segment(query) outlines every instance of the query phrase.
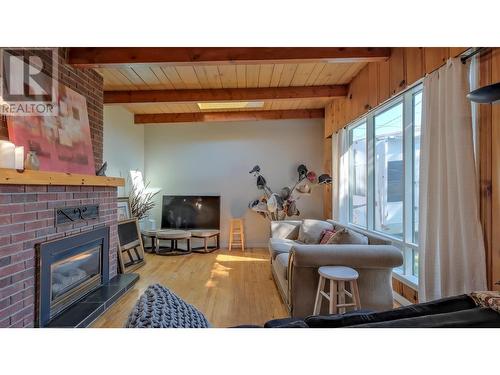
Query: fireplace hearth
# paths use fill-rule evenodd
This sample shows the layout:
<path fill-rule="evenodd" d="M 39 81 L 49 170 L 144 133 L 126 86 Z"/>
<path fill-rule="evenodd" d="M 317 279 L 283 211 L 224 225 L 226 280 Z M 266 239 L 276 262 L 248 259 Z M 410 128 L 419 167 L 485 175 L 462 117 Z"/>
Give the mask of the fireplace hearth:
<path fill-rule="evenodd" d="M 37 325 L 44 328 L 56 317 L 92 292 L 108 282 L 109 278 L 109 227 L 103 227 L 76 235 L 42 243 L 37 246 L 38 265 L 37 270 Z"/>

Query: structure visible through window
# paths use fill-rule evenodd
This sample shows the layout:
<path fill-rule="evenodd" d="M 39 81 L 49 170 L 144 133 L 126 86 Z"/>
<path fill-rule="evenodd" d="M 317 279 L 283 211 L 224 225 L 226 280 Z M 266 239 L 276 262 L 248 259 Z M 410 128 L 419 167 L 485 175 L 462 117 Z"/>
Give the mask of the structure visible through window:
<path fill-rule="evenodd" d="M 374 167 L 375 175 L 375 230 L 392 235 L 398 238 L 402 238 L 403 234 L 403 199 L 404 193 L 403 182 L 403 102 L 398 104 L 384 111 L 374 117 L 375 145 L 375 163 Z"/>
<path fill-rule="evenodd" d="M 350 177 L 349 201 L 350 199 L 350 221 L 355 224 L 366 227 L 367 223 L 367 170 L 366 166 L 367 148 L 366 123 L 362 123 L 351 130 L 350 135 L 350 170 L 352 170 L 352 174 Z"/>

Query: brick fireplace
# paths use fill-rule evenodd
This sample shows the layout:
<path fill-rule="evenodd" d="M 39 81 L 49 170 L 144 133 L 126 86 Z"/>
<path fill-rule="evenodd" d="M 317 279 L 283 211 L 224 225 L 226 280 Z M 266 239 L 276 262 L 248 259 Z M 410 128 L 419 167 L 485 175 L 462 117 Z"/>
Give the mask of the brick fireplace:
<path fill-rule="evenodd" d="M 95 176 L 76 176 L 38 172 L 24 173 L 3 169 L 0 173 L 0 327 L 33 327 L 35 323 L 36 291 L 36 254 L 35 245 L 43 242 L 66 237 L 106 226 L 110 228 L 109 243 L 109 279 L 113 278 L 117 273 L 117 227 L 116 220 L 117 186 L 116 182 L 109 184 L 104 176 L 101 181 L 97 181 Z M 103 77 L 93 69 L 77 69 L 66 64 L 67 48 L 60 48 L 58 59 L 58 79 L 60 83 L 69 87 L 84 96 L 87 102 L 90 130 L 96 168 L 101 167 L 103 150 Z M 99 205 L 99 215 L 97 219 L 59 225 L 55 225 L 55 209 L 60 208 L 92 204 Z M 9 139 L 5 118 L 0 116 L 0 139 Z M 50 61 L 51 56 L 41 54 L 42 59 Z M 12 180 L 19 181 L 16 185 Z M 83 181 L 89 178 L 93 181 Z"/>
<path fill-rule="evenodd" d="M 35 296 L 36 282 L 35 273 L 36 263 L 35 245 L 43 242 L 73 235 L 105 226 L 110 228 L 109 243 L 109 279 L 113 278 L 117 273 L 117 221 L 117 187 L 113 186 L 13 185 L 0 185 L 0 327 L 33 327 L 35 322 L 35 310 L 36 300 Z M 99 204 L 99 215 L 97 219 L 59 225 L 55 226 L 55 210 L 58 208 Z"/>

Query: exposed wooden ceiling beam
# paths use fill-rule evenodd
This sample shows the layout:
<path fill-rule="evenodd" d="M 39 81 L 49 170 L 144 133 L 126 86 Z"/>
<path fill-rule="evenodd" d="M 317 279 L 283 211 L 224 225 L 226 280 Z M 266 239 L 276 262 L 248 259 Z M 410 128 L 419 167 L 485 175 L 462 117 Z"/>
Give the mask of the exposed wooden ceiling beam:
<path fill-rule="evenodd" d="M 348 85 L 331 85 L 327 86 L 286 87 L 264 88 L 240 88 L 218 89 L 195 89 L 173 90 L 141 90 L 119 91 L 104 91 L 104 104 L 139 103 L 170 102 L 200 102 L 241 100 L 245 101 L 252 100 L 296 99 L 313 98 L 328 98 L 343 97 L 347 95 Z"/>
<path fill-rule="evenodd" d="M 134 117 L 135 124 L 175 123 L 186 122 L 213 122 L 244 121 L 272 120 L 281 119 L 303 119 L 324 118 L 324 109 L 298 109 L 296 110 L 278 110 L 256 111 L 237 111 L 215 112 L 178 113 L 141 114 L 135 114 Z"/>
<path fill-rule="evenodd" d="M 249 64 L 272 63 L 291 63 L 320 61 L 325 62 L 366 62 L 386 60 L 390 57 L 391 49 L 384 47 L 300 47 L 296 48 L 290 47 L 166 47 L 79 47 L 69 49 L 68 63 L 74 66 L 91 68 L 104 67 L 121 67 L 142 64 L 148 65 L 157 64 L 165 65 L 200 64 L 229 64 L 240 63 Z"/>

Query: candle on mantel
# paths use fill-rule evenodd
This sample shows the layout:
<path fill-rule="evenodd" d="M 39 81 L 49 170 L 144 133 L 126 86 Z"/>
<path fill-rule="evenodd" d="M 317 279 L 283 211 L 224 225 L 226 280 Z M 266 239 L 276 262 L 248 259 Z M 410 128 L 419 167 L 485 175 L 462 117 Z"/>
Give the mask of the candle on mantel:
<path fill-rule="evenodd" d="M 15 145 L 12 143 L 8 141 L 2 141 L 4 140 L 0 141 L 0 168 L 14 168 L 15 166 Z"/>
<path fill-rule="evenodd" d="M 24 146 L 19 146 L 15 148 L 15 169 L 20 170 L 24 170 Z"/>

